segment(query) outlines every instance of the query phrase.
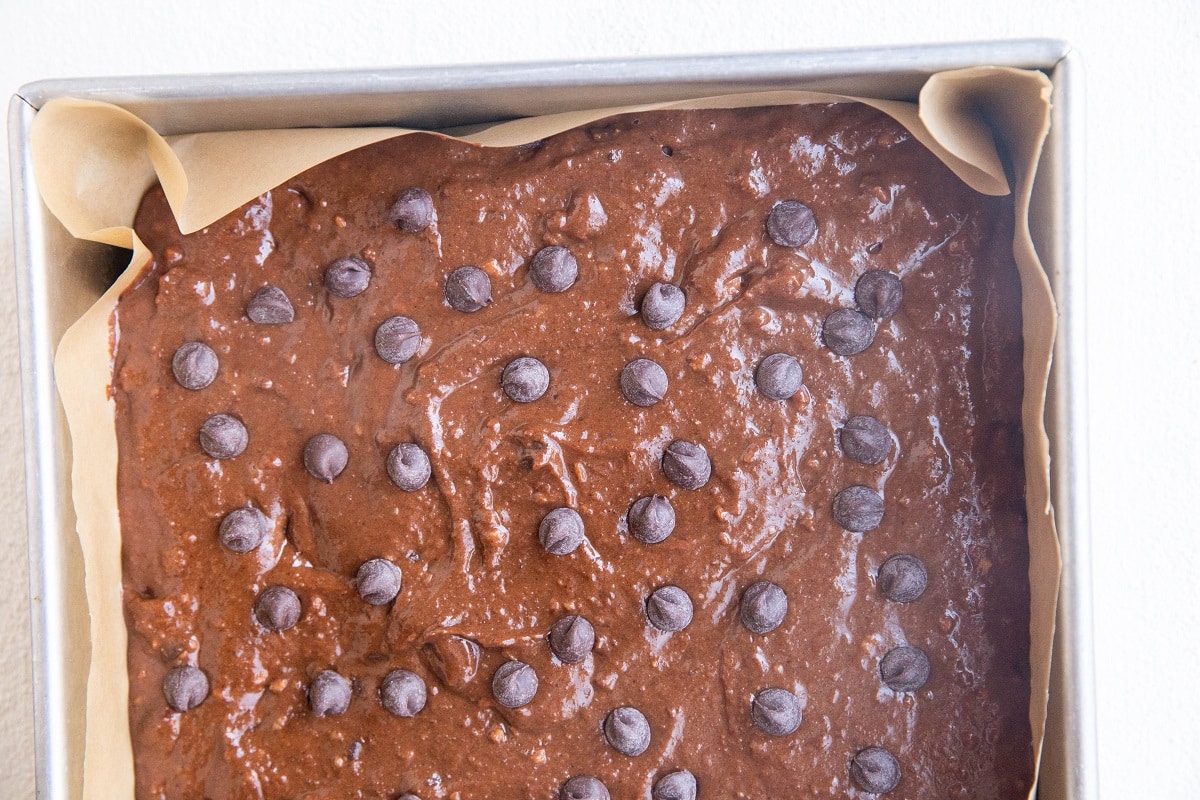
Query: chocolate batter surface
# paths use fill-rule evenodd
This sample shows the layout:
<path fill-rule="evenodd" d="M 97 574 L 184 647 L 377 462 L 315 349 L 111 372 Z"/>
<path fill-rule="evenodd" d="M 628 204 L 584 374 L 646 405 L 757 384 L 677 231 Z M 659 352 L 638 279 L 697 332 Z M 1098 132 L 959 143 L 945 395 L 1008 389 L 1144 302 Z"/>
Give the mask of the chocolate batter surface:
<path fill-rule="evenodd" d="M 1024 798 L 1032 778 L 1028 685 L 1029 590 L 1022 473 L 1020 282 L 1011 255 L 1011 206 L 973 193 L 897 124 L 868 107 L 841 105 L 625 115 L 516 149 L 486 149 L 422 134 L 372 145 L 308 171 L 188 237 L 178 232 L 160 189 L 148 194 L 135 225 L 155 260 L 119 301 L 114 382 L 137 798 L 555 798 L 570 778 L 572 791 L 649 798 L 663 775 L 702 798 L 867 797 L 896 776 L 889 798 Z M 854 291 L 870 270 L 901 278 L 903 299 L 883 279 Z M 913 595 L 914 559 L 927 569 L 927 587 Z"/>

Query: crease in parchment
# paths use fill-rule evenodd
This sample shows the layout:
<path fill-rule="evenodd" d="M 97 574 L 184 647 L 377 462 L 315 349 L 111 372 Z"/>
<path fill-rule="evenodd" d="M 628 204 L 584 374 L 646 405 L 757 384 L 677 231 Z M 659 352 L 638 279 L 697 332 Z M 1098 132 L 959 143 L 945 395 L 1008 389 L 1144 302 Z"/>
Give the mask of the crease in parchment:
<path fill-rule="evenodd" d="M 150 256 L 130 227 L 145 190 L 160 181 L 183 233 L 196 231 L 306 169 L 349 150 L 411 131 L 397 128 L 311 129 L 202 133 L 164 138 L 127 110 L 94 101 L 63 99 L 49 101 L 35 117 L 30 141 L 36 179 L 46 205 L 72 235 L 133 250 L 130 266 L 65 334 L 55 361 L 56 380 L 72 436 L 72 489 L 85 568 L 85 588 L 92 653 L 87 669 L 87 709 L 72 722 L 84 728 L 83 798 L 132 800 L 134 780 L 128 713 L 127 642 L 122 598 L 120 528 L 117 507 L 117 446 L 111 385 L 116 333 L 111 324 L 116 301 Z M 1029 716 L 1037 762 L 1044 737 L 1060 560 L 1049 491 L 1049 444 L 1043 419 L 1056 316 L 1048 279 L 1032 245 L 1028 217 L 1033 180 L 1050 121 L 1050 82 L 1043 73 L 999 67 L 979 67 L 935 74 L 924 84 L 917 103 L 781 90 L 615 108 L 594 109 L 509 121 L 461 138 L 489 147 L 523 144 L 618 113 L 664 109 L 724 108 L 826 102 L 860 101 L 892 116 L 976 191 L 991 195 L 1015 194 L 1014 256 L 1021 276 L 1024 346 L 1023 420 L 1031 586 L 1031 692 Z M 1008 158 L 1012 181 L 1006 177 L 1001 152 Z"/>

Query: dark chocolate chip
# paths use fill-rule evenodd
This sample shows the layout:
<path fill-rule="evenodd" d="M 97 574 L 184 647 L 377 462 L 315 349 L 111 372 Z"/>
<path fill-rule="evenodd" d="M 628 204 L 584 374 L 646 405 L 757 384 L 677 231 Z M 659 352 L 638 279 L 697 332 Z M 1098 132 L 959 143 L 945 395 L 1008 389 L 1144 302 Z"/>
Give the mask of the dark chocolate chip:
<path fill-rule="evenodd" d="M 930 663 L 925 653 L 919 648 L 905 645 L 892 649 L 881 660 L 879 665 L 881 680 L 895 692 L 914 692 L 920 689 L 927 681 L 930 675 Z"/>
<path fill-rule="evenodd" d="M 526 705 L 532 701 L 538 690 L 538 678 L 532 667 L 522 662 L 514 660 L 505 663 L 495 672 L 492 683 L 493 696 L 499 704 L 508 708 L 518 708 Z"/>
<path fill-rule="evenodd" d="M 878 527 L 884 517 L 884 500 L 880 494 L 866 486 L 857 485 L 846 488 L 837 494 L 833 502 L 833 517 L 844 529 L 854 532 L 865 532 L 873 530 Z"/>
<path fill-rule="evenodd" d="M 871 270 L 863 274 L 856 283 L 855 292 L 855 299 L 861 311 L 870 317 L 881 318 L 894 314 L 899 308 L 903 299 L 903 285 L 899 277 L 891 273 L 880 270 Z"/>
<path fill-rule="evenodd" d="M 544 516 L 539 526 L 539 539 L 544 550 L 552 555 L 565 555 L 574 551 L 583 543 L 585 535 L 583 519 L 574 509 L 561 507 L 552 510 Z"/>
<path fill-rule="evenodd" d="M 352 298 L 364 292 L 368 286 L 372 275 L 371 267 L 359 257 L 349 256 L 334 261 L 326 270 L 324 276 L 324 283 L 330 293 L 339 298 Z"/>
<path fill-rule="evenodd" d="M 580 615 L 568 615 L 557 621 L 551 628 L 548 635 L 550 648 L 555 656 L 564 664 L 576 664 L 582 662 L 591 652 L 595 643 L 595 630 L 591 623 Z"/>
<path fill-rule="evenodd" d="M 529 268 L 529 275 L 532 282 L 539 290 L 549 293 L 556 293 L 565 291 L 573 285 L 578 276 L 578 265 L 574 256 L 567 248 L 560 246 L 550 246 L 541 249 L 533 256 Z"/>
<path fill-rule="evenodd" d="M 863 352 L 871 345 L 875 332 L 874 322 L 867 316 L 851 309 L 839 309 L 826 317 L 822 331 L 823 341 L 830 350 L 839 355 L 848 356 Z"/>
<path fill-rule="evenodd" d="M 172 369 L 177 382 L 186 389 L 199 390 L 208 386 L 215 380 L 219 367 L 217 355 L 210 347 L 200 341 L 191 341 L 179 346 L 172 359 Z"/>
<path fill-rule="evenodd" d="M 380 684 L 379 693 L 381 704 L 385 710 L 398 717 L 411 718 L 417 715 L 425 707 L 427 700 L 427 690 L 424 681 L 416 674 L 408 670 L 399 669 L 389 672 Z"/>
<path fill-rule="evenodd" d="M 447 278 L 444 287 L 444 297 L 447 304 L 453 309 L 467 313 L 477 312 L 492 301 L 492 287 L 490 279 L 486 273 L 474 266 L 463 266 L 453 271 Z"/>
<path fill-rule="evenodd" d="M 640 358 L 630 362 L 624 367 L 620 376 L 620 386 L 622 394 L 629 402 L 641 407 L 650 407 L 662 400 L 668 388 L 668 377 L 662 367 L 652 360 Z"/>
<path fill-rule="evenodd" d="M 176 712 L 186 712 L 200 705 L 208 696 L 210 687 L 207 676 L 198 668 L 188 665 L 172 668 L 163 679 L 162 690 L 167 704 Z"/>
<path fill-rule="evenodd" d="M 542 362 L 532 357 L 519 357 L 510 362 L 503 370 L 501 378 L 501 388 L 512 401 L 523 403 L 533 402 L 542 397 L 548 389 L 550 377 L 548 370 Z"/>
<path fill-rule="evenodd" d="M 766 581 L 759 581 L 748 587 L 742 595 L 739 612 L 742 623 L 747 629 L 756 634 L 765 634 L 777 628 L 783 621 L 788 609 L 788 599 L 783 589 L 776 584 Z"/>
<path fill-rule="evenodd" d="M 627 513 L 627 524 L 631 536 L 645 544 L 655 544 L 663 541 L 672 534 L 676 521 L 674 509 L 668 498 L 656 495 L 641 498 L 634 502 Z"/>
<path fill-rule="evenodd" d="M 850 418 L 839 432 L 839 439 L 842 449 L 846 456 L 857 462 L 872 465 L 882 462 L 891 449 L 892 441 L 888 429 L 874 417 L 862 415 Z"/>
<path fill-rule="evenodd" d="M 308 691 L 308 698 L 311 709 L 315 715 L 320 717 L 343 714 L 347 711 L 352 697 L 352 689 L 349 681 L 334 670 L 324 670 L 316 675 L 311 682 Z"/>
<path fill-rule="evenodd" d="M 801 388 L 803 376 L 801 366 L 795 357 L 785 353 L 775 353 L 768 356 L 761 361 L 755 372 L 755 382 L 759 392 L 769 399 L 779 401 L 787 400 L 796 394 Z"/>
<path fill-rule="evenodd" d="M 375 349 L 380 358 L 394 366 L 408 361 L 416 354 L 421 342 L 419 328 L 415 321 L 405 316 L 394 316 L 384 321 L 377 329 L 374 338 Z"/>
<path fill-rule="evenodd" d="M 201 426 L 199 437 L 202 450 L 213 459 L 229 459 L 240 455 L 248 446 L 248 431 L 242 422 L 229 414 L 219 414 L 211 417 Z"/>
<path fill-rule="evenodd" d="M 386 464 L 387 473 L 394 485 L 406 492 L 415 492 L 425 486 L 431 476 L 431 462 L 425 451 L 416 443 L 401 443 L 390 451 Z"/>
<path fill-rule="evenodd" d="M 293 590 L 285 586 L 274 585 L 266 588 L 256 598 L 253 608 L 254 616 L 259 625 L 270 631 L 281 632 L 292 628 L 297 624 L 301 615 L 301 601 Z"/>
<path fill-rule="evenodd" d="M 900 783 L 901 771 L 897 759 L 885 748 L 874 746 L 863 749 L 855 754 L 850 763 L 850 776 L 861 791 L 874 794 L 880 794 L 892 791 Z"/>
<path fill-rule="evenodd" d="M 271 522 L 261 511 L 251 506 L 233 510 L 223 518 L 219 526 L 219 542 L 233 552 L 241 554 L 249 552 L 258 547 L 270 530 Z"/>
<path fill-rule="evenodd" d="M 642 712 L 630 706 L 616 708 L 608 714 L 603 724 L 604 736 L 609 745 L 624 755 L 633 757 L 643 754 L 650 746 L 651 732 L 648 721 Z"/>
<path fill-rule="evenodd" d="M 879 568 L 877 579 L 878 585 L 885 597 L 895 602 L 907 603 L 917 600 L 926 589 L 928 577 L 926 568 L 919 558 L 906 554 L 897 554 L 888 558 Z"/>
<path fill-rule="evenodd" d="M 693 605 L 690 597 L 683 589 L 669 584 L 652 592 L 646 602 L 646 615 L 652 626 L 663 632 L 678 632 L 684 630 L 693 619 Z"/>
<path fill-rule="evenodd" d="M 641 302 L 640 309 L 644 324 L 651 329 L 657 331 L 666 329 L 677 321 L 685 310 L 686 298 L 682 290 L 672 284 L 658 282 L 654 284 L 648 289 Z"/>
<path fill-rule="evenodd" d="M 257 290 L 247 304 L 246 311 L 247 317 L 257 324 L 285 324 L 294 321 L 294 309 L 289 299 L 281 288 L 271 285 L 266 285 Z"/>
<path fill-rule="evenodd" d="M 429 193 L 421 188 L 413 187 L 404 191 L 391 207 L 388 217 L 390 222 L 402 231 L 416 233 L 424 230 L 431 224 L 434 210 L 432 199 Z"/>
<path fill-rule="evenodd" d="M 802 720 L 802 710 L 800 700 L 791 692 L 778 688 L 768 688 L 757 693 L 752 700 L 751 711 L 752 722 L 759 730 L 772 736 L 786 736 L 797 730 Z"/>
<path fill-rule="evenodd" d="M 704 447 L 696 443 L 682 440 L 675 440 L 667 447 L 662 458 L 662 468 L 667 480 L 684 489 L 695 490 L 704 486 L 711 476 L 711 462 Z"/>
<path fill-rule="evenodd" d="M 691 772 L 685 769 L 681 769 L 663 776 L 654 783 L 652 793 L 652 800 L 696 800 L 698 791 L 697 780 Z"/>
<path fill-rule="evenodd" d="M 365 561 L 359 568 L 356 575 L 357 590 L 361 598 L 369 604 L 378 606 L 387 604 L 393 601 L 401 590 L 402 578 L 400 569 L 390 561 L 381 558 Z"/>
<path fill-rule="evenodd" d="M 304 449 L 303 458 L 306 469 L 314 477 L 326 483 L 331 483 L 345 468 L 348 462 L 348 451 L 345 444 L 334 435 L 322 433 L 309 439 Z"/>
<path fill-rule="evenodd" d="M 610 794 L 606 787 L 600 780 L 591 776 L 582 775 L 570 778 L 562 785 L 559 795 L 560 800 L 610 800 Z"/>
<path fill-rule="evenodd" d="M 766 222 L 766 231 L 773 242 L 780 246 L 793 248 L 803 246 L 813 241 L 817 234 L 818 228 L 814 213 L 808 206 L 797 200 L 783 200 L 774 205 L 768 215 Z"/>

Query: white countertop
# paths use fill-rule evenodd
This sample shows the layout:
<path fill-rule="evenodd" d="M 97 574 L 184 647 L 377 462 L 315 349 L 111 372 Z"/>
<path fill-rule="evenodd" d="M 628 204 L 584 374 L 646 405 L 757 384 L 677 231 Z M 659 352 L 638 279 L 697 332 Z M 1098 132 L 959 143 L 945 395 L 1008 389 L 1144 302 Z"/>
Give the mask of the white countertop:
<path fill-rule="evenodd" d="M 1200 478 L 1192 451 L 1200 451 L 1200 333 L 1193 304 L 1200 303 L 1200 263 L 1193 240 L 1199 214 L 1200 156 L 1194 142 L 1200 102 L 1200 5 L 1188 0 L 1150 2 L 1010 0 L 1002 4 L 868 0 L 832 4 L 701 0 L 689 3 L 612 0 L 605 2 L 417 3 L 377 0 L 340 4 L 266 1 L 144 4 L 132 0 L 74 1 L 47 10 L 32 2 L 5 7 L 0 89 L 8 95 L 24 83 L 42 78 L 167 73 L 403 66 L 760 51 L 1049 36 L 1070 41 L 1082 55 L 1086 71 L 1088 300 L 1097 699 L 1101 788 L 1106 798 L 1195 796 L 1197 789 L 1185 748 L 1194 738 L 1196 664 L 1200 662 L 1200 602 L 1195 601 L 1200 538 L 1190 510 Z M 10 291 L 0 294 L 0 385 L 0 442 L 7 457 L 0 463 L 0 560 L 9 565 L 8 590 L 0 593 L 0 672 L 10 682 L 0 694 L 0 797 L 33 797 L 29 639 L 19 387 L 8 180 L 0 182 L 0 264 Z"/>

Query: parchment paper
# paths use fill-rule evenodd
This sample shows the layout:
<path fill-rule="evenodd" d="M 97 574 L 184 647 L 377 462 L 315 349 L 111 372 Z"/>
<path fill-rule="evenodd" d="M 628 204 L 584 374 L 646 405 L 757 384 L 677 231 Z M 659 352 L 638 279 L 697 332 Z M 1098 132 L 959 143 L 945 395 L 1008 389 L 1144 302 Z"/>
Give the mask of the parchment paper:
<path fill-rule="evenodd" d="M 276 130 L 193 134 L 163 138 L 135 116 L 110 104 L 63 98 L 49 102 L 34 119 L 31 141 L 37 184 L 48 207 L 73 235 L 134 250 L 129 269 L 64 336 L 56 356 L 56 379 L 72 434 L 72 485 L 83 557 L 92 649 L 88 674 L 86 714 L 74 721 L 84 727 L 84 800 L 132 800 L 134 781 L 128 715 L 127 643 L 122 601 L 120 525 L 117 509 L 117 446 L 111 390 L 114 338 L 111 322 L 117 298 L 150 257 L 130 227 L 144 191 L 160 180 L 183 233 L 192 233 L 313 165 L 355 148 L 410 131 L 392 128 Z M 780 91 L 712 97 L 662 104 L 588 110 L 508 122 L 462 138 L 488 147 L 523 144 L 617 113 L 658 109 L 723 108 L 858 100 L 893 116 L 975 190 L 994 196 L 1010 192 L 1006 161 L 1015 197 L 1014 253 L 1021 277 L 1024 330 L 1024 425 L 1031 596 L 1031 696 L 1029 714 L 1037 764 L 1044 735 L 1060 561 L 1049 491 L 1049 445 L 1042 416 L 1057 317 L 1048 279 L 1033 248 L 1028 223 L 1030 192 L 1050 117 L 1050 82 L 1042 73 L 1004 68 L 983 67 L 934 74 L 921 90 L 918 104 L 808 92 Z"/>

